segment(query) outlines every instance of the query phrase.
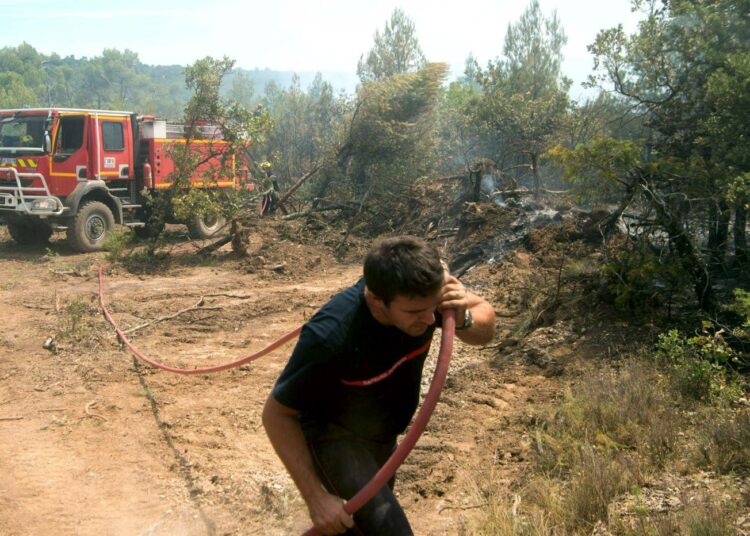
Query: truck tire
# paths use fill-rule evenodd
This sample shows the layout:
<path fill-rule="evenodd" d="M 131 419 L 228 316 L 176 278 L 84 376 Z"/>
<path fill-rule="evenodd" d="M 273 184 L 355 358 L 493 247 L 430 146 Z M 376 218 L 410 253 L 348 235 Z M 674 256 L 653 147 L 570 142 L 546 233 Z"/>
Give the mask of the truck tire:
<path fill-rule="evenodd" d="M 13 222 L 9 222 L 7 225 L 9 233 L 15 242 L 21 245 L 42 245 L 47 243 L 52 234 L 52 229 L 48 224 L 41 222 L 31 222 L 27 223 Z"/>
<path fill-rule="evenodd" d="M 90 252 L 102 250 L 107 234 L 113 230 L 115 223 L 113 214 L 104 203 L 97 201 L 88 201 L 81 206 L 78 212 L 73 218 L 67 230 L 67 239 L 72 248 L 80 252 Z"/>
<path fill-rule="evenodd" d="M 217 215 L 209 215 L 205 216 L 193 216 L 187 223 L 188 231 L 191 238 L 196 239 L 205 239 L 213 237 L 226 222 L 226 220 L 223 216 Z"/>

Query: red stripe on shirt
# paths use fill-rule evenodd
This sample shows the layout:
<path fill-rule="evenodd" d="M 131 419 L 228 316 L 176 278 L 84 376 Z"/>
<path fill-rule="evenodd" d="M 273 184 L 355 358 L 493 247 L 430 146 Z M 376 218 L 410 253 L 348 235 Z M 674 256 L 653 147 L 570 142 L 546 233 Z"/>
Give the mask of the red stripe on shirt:
<path fill-rule="evenodd" d="M 381 381 L 387 378 L 393 374 L 395 370 L 406 362 L 416 357 L 429 350 L 432 340 L 430 339 L 421 347 L 407 354 L 401 358 L 388 370 L 376 376 L 362 380 L 350 380 L 340 379 L 342 384 L 350 386 L 368 386 Z"/>

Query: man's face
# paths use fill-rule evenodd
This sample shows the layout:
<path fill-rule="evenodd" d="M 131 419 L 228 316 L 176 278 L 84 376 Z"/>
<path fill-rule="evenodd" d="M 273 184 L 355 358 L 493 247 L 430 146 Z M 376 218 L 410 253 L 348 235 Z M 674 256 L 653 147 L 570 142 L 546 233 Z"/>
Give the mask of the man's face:
<path fill-rule="evenodd" d="M 440 300 L 440 292 L 428 297 L 406 297 L 398 294 L 388 305 L 383 307 L 383 311 L 391 325 L 396 327 L 410 336 L 418 336 L 424 333 L 435 321 L 435 312 Z"/>

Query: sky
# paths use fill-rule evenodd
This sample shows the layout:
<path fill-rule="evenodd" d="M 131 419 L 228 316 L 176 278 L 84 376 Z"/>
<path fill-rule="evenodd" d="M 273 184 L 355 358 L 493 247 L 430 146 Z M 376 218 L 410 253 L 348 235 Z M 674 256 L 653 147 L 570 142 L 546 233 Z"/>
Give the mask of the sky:
<path fill-rule="evenodd" d="M 494 0 L 464 0 L 449 2 L 434 0 L 369 1 L 353 0 L 157 0 L 55 0 L 0 0 L 3 14 L 3 30 L 0 36 L 0 46 L 16 46 L 25 41 L 44 54 L 56 53 L 62 56 L 95 57 L 107 48 L 135 51 L 143 63 L 154 65 L 187 65 L 204 56 L 231 57 L 243 69 L 265 68 L 288 71 L 355 72 L 358 59 L 372 47 L 375 30 L 381 31 L 395 8 L 401 8 L 414 23 L 421 47 L 428 60 L 447 62 L 454 73 L 461 73 L 467 55 L 473 54 L 482 66 L 500 55 L 508 24 L 517 21 L 528 4 L 524 1 Z M 568 37 L 563 72 L 574 80 L 573 96 L 591 70 L 592 60 L 586 49 L 599 30 L 622 23 L 628 32 L 635 31 L 639 15 L 630 11 L 630 0 L 538 0 L 542 11 L 548 17 L 554 9 Z"/>

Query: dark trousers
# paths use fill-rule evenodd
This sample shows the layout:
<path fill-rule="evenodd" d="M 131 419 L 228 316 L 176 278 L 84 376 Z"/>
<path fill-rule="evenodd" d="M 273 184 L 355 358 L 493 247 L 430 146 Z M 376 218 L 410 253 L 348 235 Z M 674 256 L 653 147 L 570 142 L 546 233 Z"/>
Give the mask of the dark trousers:
<path fill-rule="evenodd" d="M 395 441 L 386 444 L 367 442 L 352 438 L 320 440 L 309 444 L 314 463 L 322 482 L 329 492 L 342 498 L 349 500 L 366 485 L 394 451 Z M 393 477 L 388 485 L 384 487 L 358 511 L 354 514 L 355 528 L 347 531 L 345 535 L 388 536 L 405 536 L 413 534 L 406 516 L 392 491 L 395 480 Z"/>

